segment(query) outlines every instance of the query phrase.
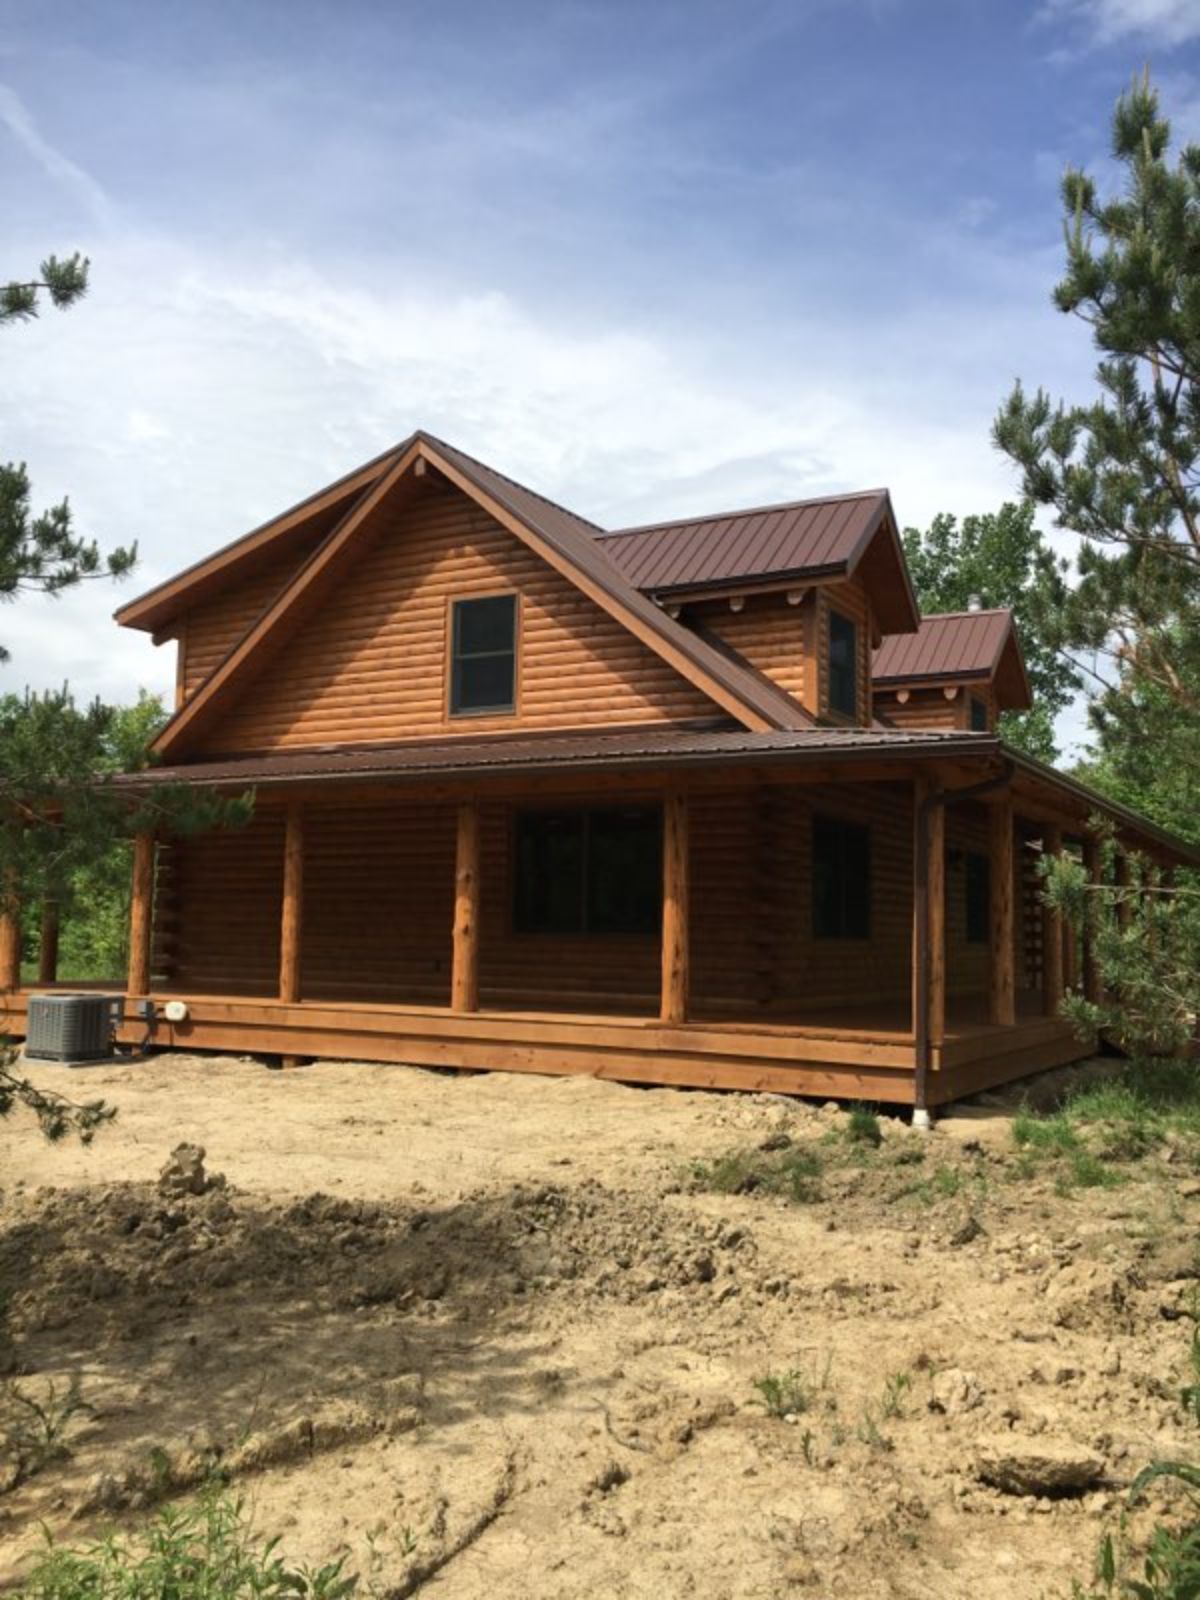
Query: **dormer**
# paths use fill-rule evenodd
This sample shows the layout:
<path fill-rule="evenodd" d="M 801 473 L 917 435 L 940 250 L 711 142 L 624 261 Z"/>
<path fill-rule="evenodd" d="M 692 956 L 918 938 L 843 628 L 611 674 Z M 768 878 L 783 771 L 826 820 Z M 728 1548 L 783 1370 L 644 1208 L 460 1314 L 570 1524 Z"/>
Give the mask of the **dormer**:
<path fill-rule="evenodd" d="M 948 728 L 982 732 L 994 731 L 1000 712 L 1030 709 L 1032 697 L 1011 612 L 1005 609 L 979 610 L 931 615 L 924 617 L 916 634 L 886 638 L 875 652 L 872 670 L 875 713 L 881 722 L 899 727 Z"/>
<path fill-rule="evenodd" d="M 890 501 L 884 489 L 630 528 L 601 537 L 602 549 L 630 581 L 691 630 L 726 647 L 793 696 L 816 721 L 833 726 L 868 726 L 873 719 L 871 657 L 885 636 L 915 633 L 919 618 Z"/>

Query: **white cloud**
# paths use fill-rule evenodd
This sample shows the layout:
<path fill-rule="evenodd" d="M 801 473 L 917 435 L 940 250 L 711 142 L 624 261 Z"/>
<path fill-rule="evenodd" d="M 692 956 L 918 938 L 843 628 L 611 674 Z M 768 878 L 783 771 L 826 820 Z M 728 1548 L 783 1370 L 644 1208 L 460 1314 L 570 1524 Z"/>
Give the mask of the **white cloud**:
<path fill-rule="evenodd" d="M 1085 26 L 1096 44 L 1109 45 L 1133 37 L 1168 46 L 1178 46 L 1200 37 L 1200 7 L 1195 0 L 1045 0 L 1040 15 L 1044 21 L 1076 23 Z"/>
<path fill-rule="evenodd" d="M 105 190 L 87 171 L 45 139 L 27 108 L 12 88 L 0 82 L 0 122 L 49 178 L 80 205 L 97 224 L 106 225 L 111 222 L 113 215 L 112 204 Z"/>

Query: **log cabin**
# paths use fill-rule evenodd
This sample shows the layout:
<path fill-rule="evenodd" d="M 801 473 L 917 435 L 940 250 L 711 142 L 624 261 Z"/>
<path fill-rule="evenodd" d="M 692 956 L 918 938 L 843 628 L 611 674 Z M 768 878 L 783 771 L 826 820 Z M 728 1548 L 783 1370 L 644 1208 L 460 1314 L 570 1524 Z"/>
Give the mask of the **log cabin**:
<path fill-rule="evenodd" d="M 146 771 L 121 780 L 134 792 L 180 782 L 257 796 L 251 823 L 183 839 L 140 835 L 135 844 L 125 1036 L 188 1049 L 553 1073 L 591 1073 L 631 1082 L 794 1092 L 930 1108 L 1090 1051 L 1058 1013 L 1066 985 L 1095 983 L 1092 965 L 1038 895 L 1038 855 L 1076 849 L 1098 871 L 1089 818 L 1106 814 L 1123 845 L 1171 865 L 1198 861 L 1187 843 L 1003 744 L 996 717 L 1031 701 L 1018 638 L 1006 611 L 920 617 L 888 492 L 880 490 L 607 531 L 427 433 L 419 433 L 121 608 L 116 620 L 177 648 L 177 702 Z M 0 966 L 11 1030 L 20 1033 L 25 999 L 11 917 Z"/>

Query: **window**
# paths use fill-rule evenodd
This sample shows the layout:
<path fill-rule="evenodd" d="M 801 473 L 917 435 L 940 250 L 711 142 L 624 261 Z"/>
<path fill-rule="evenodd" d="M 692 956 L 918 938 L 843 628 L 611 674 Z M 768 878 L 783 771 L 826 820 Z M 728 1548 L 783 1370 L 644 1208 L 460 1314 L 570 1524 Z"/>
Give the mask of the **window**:
<path fill-rule="evenodd" d="M 970 700 L 969 726 L 972 731 L 989 731 L 989 719 L 987 703 L 977 696 L 971 695 Z"/>
<path fill-rule="evenodd" d="M 858 714 L 857 679 L 857 628 L 854 622 L 832 608 L 829 612 L 828 702 L 830 711 L 855 719 Z"/>
<path fill-rule="evenodd" d="M 817 815 L 813 818 L 812 841 L 812 892 L 813 934 L 822 938 L 867 939 L 870 933 L 870 834 L 867 826 Z"/>
<path fill-rule="evenodd" d="M 511 712 L 515 706 L 515 677 L 517 600 L 515 595 L 501 595 L 454 601 L 452 609 L 452 653 L 449 713 L 453 716 Z"/>
<path fill-rule="evenodd" d="M 546 934 L 654 934 L 659 930 L 661 910 L 661 812 L 655 807 L 520 813 L 516 822 L 513 920 L 516 932 Z"/>
<path fill-rule="evenodd" d="M 990 897 L 990 864 L 987 855 L 972 852 L 967 854 L 965 861 L 966 935 L 969 943 L 987 943 L 989 939 Z"/>

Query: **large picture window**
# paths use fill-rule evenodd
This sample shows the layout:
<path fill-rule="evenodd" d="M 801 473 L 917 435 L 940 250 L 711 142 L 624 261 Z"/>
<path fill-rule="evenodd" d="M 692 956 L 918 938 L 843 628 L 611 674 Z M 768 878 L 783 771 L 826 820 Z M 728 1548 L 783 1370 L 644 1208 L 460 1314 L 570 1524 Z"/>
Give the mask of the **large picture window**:
<path fill-rule="evenodd" d="M 513 922 L 517 932 L 548 934 L 655 934 L 660 927 L 662 882 L 661 814 L 658 808 L 631 807 L 578 810 L 522 812 L 516 818 Z"/>
<path fill-rule="evenodd" d="M 965 859 L 965 903 L 966 939 L 972 943 L 987 943 L 989 939 L 990 895 L 990 865 L 988 857 L 983 853 L 969 852 Z"/>
<path fill-rule="evenodd" d="M 864 825 L 824 816 L 814 816 L 812 830 L 812 907 L 814 936 L 822 938 L 867 939 L 870 934 L 871 873 L 869 828 Z"/>
<path fill-rule="evenodd" d="M 828 615 L 828 704 L 831 712 L 855 719 L 858 714 L 858 667 L 857 626 L 851 619 L 831 608 Z"/>
<path fill-rule="evenodd" d="M 512 594 L 457 600 L 452 605 L 450 711 L 453 716 L 512 712 L 515 708 L 516 635 L 517 599 Z"/>

